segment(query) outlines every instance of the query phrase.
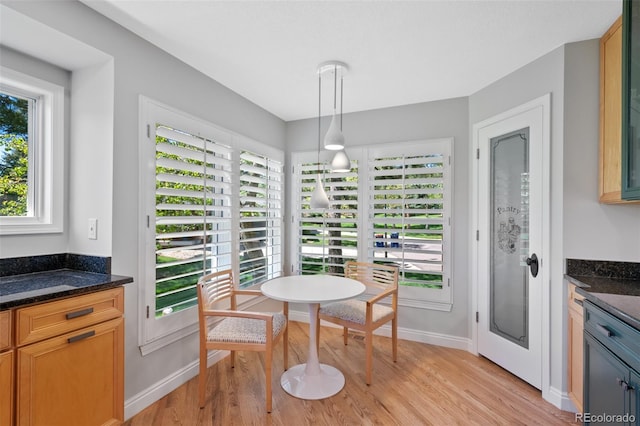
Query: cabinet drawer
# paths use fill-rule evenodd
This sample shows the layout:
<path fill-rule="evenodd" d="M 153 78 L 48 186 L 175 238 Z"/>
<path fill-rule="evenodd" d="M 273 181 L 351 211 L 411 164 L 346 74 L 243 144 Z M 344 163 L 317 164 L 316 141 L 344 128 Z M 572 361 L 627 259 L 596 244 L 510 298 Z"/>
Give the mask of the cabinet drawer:
<path fill-rule="evenodd" d="M 20 346 L 52 337 L 84 327 L 122 316 L 124 308 L 124 290 L 121 286 L 116 288 L 56 301 L 41 304 L 16 310 L 16 345 Z"/>
<path fill-rule="evenodd" d="M 568 307 L 578 313 L 582 316 L 584 296 L 576 292 L 577 286 L 573 284 L 569 284 L 568 289 L 569 289 L 568 302 Z"/>
<path fill-rule="evenodd" d="M 588 301 L 585 301 L 584 322 L 585 331 L 586 330 L 606 347 L 621 359 L 636 370 L 640 370 L 640 330 L 637 330 L 596 306 Z"/>
<path fill-rule="evenodd" d="M 7 310 L 0 312 L 0 352 L 10 347 L 12 343 L 11 317 L 12 311 Z"/>

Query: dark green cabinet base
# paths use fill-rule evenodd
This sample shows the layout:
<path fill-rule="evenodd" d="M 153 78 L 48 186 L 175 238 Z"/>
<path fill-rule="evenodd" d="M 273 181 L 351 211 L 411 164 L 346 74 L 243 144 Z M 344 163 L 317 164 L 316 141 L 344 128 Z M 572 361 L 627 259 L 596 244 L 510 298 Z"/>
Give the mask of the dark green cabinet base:
<path fill-rule="evenodd" d="M 640 373 L 636 370 L 640 356 L 635 349 L 640 339 L 640 332 L 587 301 L 584 306 L 584 412 L 581 419 L 584 423 L 594 425 L 619 424 L 640 426 Z"/>

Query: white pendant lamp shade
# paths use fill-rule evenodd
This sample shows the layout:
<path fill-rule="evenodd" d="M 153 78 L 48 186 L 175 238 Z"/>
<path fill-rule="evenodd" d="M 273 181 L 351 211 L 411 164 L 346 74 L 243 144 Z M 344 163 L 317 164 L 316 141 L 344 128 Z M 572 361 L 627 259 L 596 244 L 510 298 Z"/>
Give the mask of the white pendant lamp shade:
<path fill-rule="evenodd" d="M 324 141 L 324 148 L 328 150 L 340 150 L 344 149 L 345 138 L 342 133 L 338 124 L 338 120 L 334 111 L 329 128 L 325 136 Z"/>
<path fill-rule="evenodd" d="M 317 209 L 325 208 L 329 208 L 330 205 L 328 197 L 325 191 L 320 178 L 320 175 L 317 175 L 316 180 L 316 186 L 311 196 L 310 203 L 311 208 L 319 208 Z"/>
<path fill-rule="evenodd" d="M 333 172 L 347 172 L 351 170 L 351 165 L 350 160 L 343 149 L 342 151 L 337 151 L 331 163 L 331 168 Z"/>

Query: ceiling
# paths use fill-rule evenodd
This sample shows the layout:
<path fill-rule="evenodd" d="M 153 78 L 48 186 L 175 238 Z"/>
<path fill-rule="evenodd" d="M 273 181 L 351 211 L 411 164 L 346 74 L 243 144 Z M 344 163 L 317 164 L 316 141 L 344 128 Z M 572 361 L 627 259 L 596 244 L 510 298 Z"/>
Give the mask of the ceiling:
<path fill-rule="evenodd" d="M 344 79 L 344 112 L 360 111 L 471 95 L 486 86 L 565 43 L 600 37 L 621 13 L 622 0 L 519 0 L 327 1 L 303 1 L 109 0 L 82 0 L 85 4 L 282 119 L 288 121 L 317 116 L 318 106 L 317 66 L 327 60 L 345 61 L 350 68 Z M 330 105 L 333 99 L 326 100 L 323 89 L 323 104 Z"/>

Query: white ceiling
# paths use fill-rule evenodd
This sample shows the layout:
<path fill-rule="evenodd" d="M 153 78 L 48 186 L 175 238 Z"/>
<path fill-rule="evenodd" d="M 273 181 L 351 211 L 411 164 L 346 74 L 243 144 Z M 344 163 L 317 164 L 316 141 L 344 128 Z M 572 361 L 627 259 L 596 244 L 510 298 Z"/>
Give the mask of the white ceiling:
<path fill-rule="evenodd" d="M 344 112 L 359 111 L 470 95 L 537 58 L 566 43 L 600 37 L 621 13 L 621 0 L 512 0 L 334 1 L 81 0 L 87 5 L 284 120 L 288 121 L 316 116 L 318 107 L 317 65 L 328 60 L 341 60 L 351 67 L 344 80 Z"/>

